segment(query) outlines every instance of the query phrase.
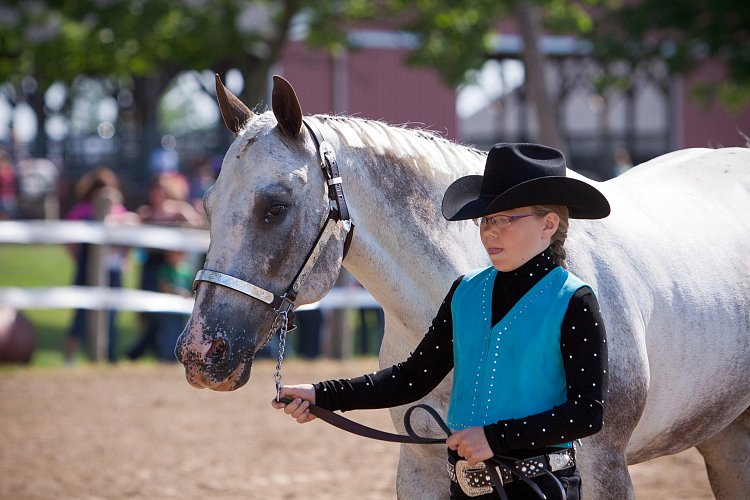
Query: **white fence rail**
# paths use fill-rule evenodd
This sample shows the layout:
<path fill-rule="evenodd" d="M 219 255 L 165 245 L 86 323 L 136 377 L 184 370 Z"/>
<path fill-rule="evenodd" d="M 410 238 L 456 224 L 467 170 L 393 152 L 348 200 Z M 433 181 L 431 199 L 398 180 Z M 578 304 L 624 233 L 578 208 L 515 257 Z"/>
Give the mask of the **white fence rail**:
<path fill-rule="evenodd" d="M 169 250 L 179 250 L 199 253 L 207 251 L 209 244 L 209 235 L 208 230 L 184 228 L 177 228 L 149 225 L 110 225 L 102 222 L 86 221 L 48 221 L 0 221 L 0 243 L 27 244 L 49 244 L 88 243 L 100 245 L 123 246 Z"/>
<path fill-rule="evenodd" d="M 103 310 L 125 310 L 145 312 L 171 312 L 188 314 L 192 311 L 194 299 L 158 292 L 101 286 L 73 286 L 40 288 L 21 288 L 9 283 L 0 283 L 0 304 L 19 309 L 84 309 L 95 311 L 88 325 L 93 326 L 88 335 L 94 359 L 104 361 L 106 351 L 105 318 Z M 94 249 L 112 246 L 184 251 L 191 253 L 206 253 L 209 245 L 209 233 L 205 230 L 145 225 L 112 225 L 101 222 L 87 221 L 0 221 L 0 244 L 64 244 L 87 243 L 94 245 Z M 359 287 L 335 287 L 320 302 L 300 307 L 296 310 L 327 309 L 375 308 L 380 306 L 367 291 Z M 345 333 L 335 326 L 332 333 L 340 345 L 331 351 L 344 356 L 351 350 L 351 332 Z M 103 259 L 104 251 L 90 253 Z M 101 267 L 102 261 L 92 256 L 92 261 Z M 107 282 L 94 281 L 99 285 Z"/>
<path fill-rule="evenodd" d="M 124 310 L 144 312 L 171 312 L 188 314 L 192 311 L 194 299 L 175 295 L 149 291 L 118 288 L 75 286 L 65 287 L 33 288 L 0 287 L 0 304 L 19 309 L 77 309 L 100 310 Z M 364 308 L 378 307 L 378 303 L 365 289 L 338 287 L 333 289 L 319 302 L 301 306 L 295 310 Z"/>
<path fill-rule="evenodd" d="M 90 221 L 0 221 L 0 244 L 56 244 L 85 243 L 110 246 L 121 246 L 202 253 L 207 251 L 209 244 L 209 234 L 207 230 L 146 225 L 112 225 Z M 0 303 L 19 309 L 77 308 L 95 310 L 126 310 L 148 312 L 166 312 L 191 313 L 194 300 L 169 294 L 141 290 L 77 286 L 42 288 L 18 288 L 9 283 L 0 283 Z M 378 307 L 378 303 L 366 290 L 359 288 L 340 288 L 336 287 L 318 303 L 302 306 L 297 310 Z"/>

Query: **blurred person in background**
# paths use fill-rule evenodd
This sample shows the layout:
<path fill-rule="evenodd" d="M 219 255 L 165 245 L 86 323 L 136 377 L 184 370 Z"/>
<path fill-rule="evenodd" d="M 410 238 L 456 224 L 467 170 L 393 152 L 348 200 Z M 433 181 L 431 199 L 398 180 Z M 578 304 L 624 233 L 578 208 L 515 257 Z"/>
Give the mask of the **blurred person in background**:
<path fill-rule="evenodd" d="M 197 211 L 202 214 L 204 213 L 202 199 L 207 190 L 215 183 L 218 175 L 218 171 L 216 167 L 216 161 L 209 158 L 204 158 L 196 163 L 192 170 L 192 174 L 190 178 L 190 202 Z M 220 159 L 218 164 L 220 169 Z"/>
<path fill-rule="evenodd" d="M 147 190 L 147 204 L 138 208 L 137 212 L 143 223 L 167 226 L 171 226 L 201 228 L 206 226 L 205 218 L 187 201 L 189 193 L 189 184 L 184 176 L 176 172 L 163 172 L 157 174 L 150 183 Z M 157 350 L 158 331 L 160 326 L 159 313 L 142 313 L 142 328 L 140 338 L 128 351 L 127 356 L 132 360 L 138 359 L 149 349 Z M 141 289 L 149 291 L 159 291 L 158 276 L 158 268 L 165 264 L 165 252 L 157 249 L 144 249 L 141 279 Z"/>
<path fill-rule="evenodd" d="M 192 297 L 192 282 L 194 274 L 194 269 L 188 262 L 186 253 L 181 251 L 165 251 L 163 263 L 157 268 L 157 276 L 158 290 L 163 293 L 168 293 L 188 297 Z M 157 316 L 158 327 L 155 334 L 156 355 L 158 360 L 164 362 L 177 362 L 174 351 L 177 340 L 187 321 L 189 314 L 175 313 L 162 313 Z"/>
<path fill-rule="evenodd" d="M 624 173 L 634 166 L 630 155 L 627 149 L 619 147 L 615 149 L 613 155 L 614 165 L 613 167 L 615 176 L 618 176 Z"/>
<path fill-rule="evenodd" d="M 75 186 L 74 190 L 77 201 L 66 215 L 66 220 L 103 220 L 110 223 L 131 223 L 137 220 L 137 216 L 125 208 L 118 178 L 114 172 L 107 168 L 100 167 L 89 172 L 79 179 Z M 75 311 L 73 321 L 64 342 L 64 357 L 66 364 L 71 364 L 75 353 L 81 342 L 86 342 L 87 320 L 87 310 L 79 309 Z M 104 258 L 108 276 L 109 287 L 121 288 L 122 273 L 128 259 L 128 249 L 120 247 L 108 247 Z M 84 243 L 68 245 L 68 249 L 76 262 L 74 285 L 85 286 L 89 284 L 89 257 L 91 253 L 91 245 Z M 113 363 L 117 360 L 116 349 L 117 339 L 115 311 L 108 311 L 108 360 Z M 103 203 L 108 209 L 106 214 L 97 214 L 97 203 Z"/>
<path fill-rule="evenodd" d="M 15 171 L 12 163 L 10 154 L 4 150 L 0 150 L 0 219 L 13 219 L 16 217 L 17 205 L 17 181 Z"/>
<path fill-rule="evenodd" d="M 297 349 L 300 356 L 309 359 L 315 359 L 320 355 L 321 347 L 321 333 L 324 319 L 322 311 L 316 308 L 311 310 L 299 311 L 294 311 L 295 321 L 298 330 L 297 335 Z"/>
<path fill-rule="evenodd" d="M 381 307 L 363 307 L 359 309 L 359 317 L 360 321 L 358 331 L 359 342 L 358 347 L 358 353 L 362 355 L 378 355 L 384 333 L 384 313 Z"/>

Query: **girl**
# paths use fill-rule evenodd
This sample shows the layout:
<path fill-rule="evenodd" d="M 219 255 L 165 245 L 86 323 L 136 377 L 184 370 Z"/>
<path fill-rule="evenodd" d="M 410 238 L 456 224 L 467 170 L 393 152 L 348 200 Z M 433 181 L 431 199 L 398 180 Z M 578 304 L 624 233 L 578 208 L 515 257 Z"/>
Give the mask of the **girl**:
<path fill-rule="evenodd" d="M 106 223 L 133 224 L 139 222 L 136 214 L 127 211 L 124 205 L 118 177 L 113 171 L 105 167 L 99 167 L 87 173 L 79 179 L 75 186 L 77 201 L 66 215 L 66 220 L 95 220 L 102 215 L 97 213 L 97 205 L 104 207 L 107 211 L 103 218 Z M 83 309 L 77 309 L 74 314 L 73 321 L 67 333 L 64 343 L 64 358 L 66 364 L 72 364 L 75 353 L 81 343 L 86 341 L 88 312 Z M 110 287 L 117 288 L 121 287 L 122 273 L 128 263 L 129 249 L 109 246 L 106 255 L 106 266 L 108 273 L 108 283 Z M 76 262 L 75 280 L 74 284 L 80 286 L 91 285 L 90 280 L 89 257 L 92 247 L 86 243 L 81 244 L 69 245 L 68 249 Z M 117 362 L 117 345 L 116 312 L 112 309 L 108 313 L 108 361 Z"/>
<path fill-rule="evenodd" d="M 205 219 L 187 200 L 189 189 L 188 181 L 178 172 L 162 172 L 154 177 L 149 184 L 146 192 L 147 202 L 136 210 L 145 224 L 187 227 L 205 227 Z M 174 360 L 173 348 L 174 344 L 170 347 L 159 339 L 170 338 L 171 334 L 160 331 L 163 324 L 173 324 L 175 316 L 168 313 L 146 312 L 141 315 L 142 330 L 139 339 L 127 352 L 128 359 L 136 360 L 146 353 L 149 348 L 153 348 L 158 359 L 162 361 Z M 161 291 L 158 276 L 158 269 L 165 264 L 165 252 L 157 249 L 144 249 L 140 288 L 149 291 Z"/>
<path fill-rule="evenodd" d="M 568 500 L 580 498 L 581 480 L 575 460 L 574 440 L 598 432 L 602 425 L 607 382 L 607 355 L 605 330 L 596 297 L 591 288 L 566 270 L 564 245 L 570 218 L 598 219 L 609 215 L 609 203 L 599 191 L 584 182 L 566 177 L 565 157 L 555 149 L 533 144 L 498 144 L 489 151 L 483 176 L 473 175 L 457 179 L 446 191 L 441 209 L 445 218 L 452 221 L 474 219 L 492 265 L 457 278 L 423 339 L 406 361 L 360 378 L 281 387 L 281 396 L 294 399 L 290 404 L 271 403 L 303 424 L 315 418 L 308 410 L 311 403 L 330 410 L 391 407 L 412 402 L 424 397 L 454 368 L 447 422 L 454 433 L 447 439 L 451 498 L 498 498 L 482 462 L 496 455 L 515 458 L 517 468 L 549 498 L 560 498 L 562 487 Z M 538 492 L 501 465 L 497 470 L 509 499 L 538 498 Z"/>

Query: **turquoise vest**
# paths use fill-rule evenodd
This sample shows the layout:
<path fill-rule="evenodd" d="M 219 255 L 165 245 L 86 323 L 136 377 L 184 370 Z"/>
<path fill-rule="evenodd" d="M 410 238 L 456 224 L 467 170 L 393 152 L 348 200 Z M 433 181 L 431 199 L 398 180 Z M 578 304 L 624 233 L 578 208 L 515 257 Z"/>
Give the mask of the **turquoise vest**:
<path fill-rule="evenodd" d="M 458 430 L 474 426 L 483 426 L 500 420 L 518 418 L 546 411 L 566 401 L 566 380 L 560 348 L 561 325 L 571 297 L 578 289 L 587 285 L 562 267 L 556 267 L 527 292 L 496 325 L 492 326 L 492 291 L 497 271 L 493 266 L 468 273 L 455 290 L 451 304 L 454 346 L 454 374 L 448 417 L 448 427 Z"/>

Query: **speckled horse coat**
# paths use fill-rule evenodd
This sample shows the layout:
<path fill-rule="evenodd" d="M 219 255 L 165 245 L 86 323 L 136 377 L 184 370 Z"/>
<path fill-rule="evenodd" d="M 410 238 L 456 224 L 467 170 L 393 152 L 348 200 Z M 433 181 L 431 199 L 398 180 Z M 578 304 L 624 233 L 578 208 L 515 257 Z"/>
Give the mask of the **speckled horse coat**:
<path fill-rule="evenodd" d="M 602 221 L 572 221 L 567 243 L 570 270 L 596 289 L 607 326 L 609 342 L 610 392 L 602 432 L 584 440 L 579 453 L 586 499 L 635 498 L 626 466 L 696 446 L 704 456 L 713 490 L 719 499 L 745 499 L 750 487 L 750 289 L 750 149 L 686 150 L 659 157 L 613 180 L 596 184 L 611 202 L 612 214 Z M 344 264 L 384 307 L 387 327 L 379 358 L 383 367 L 405 359 L 420 340 L 453 280 L 468 270 L 489 264 L 472 222 L 445 222 L 438 207 L 446 186 L 460 176 L 483 171 L 484 154 L 422 132 L 354 118 L 315 116 L 314 120 L 337 153 L 347 199 L 357 227 Z M 312 244 L 327 210 L 326 192 L 313 143 L 301 125 L 301 110 L 290 84 L 276 78 L 272 111 L 256 115 L 230 94 L 223 115 L 228 126 L 239 135 L 226 154 L 220 178 L 205 198 L 212 239 L 205 267 L 231 274 L 279 293 L 289 284 Z M 235 390 L 248 380 L 253 355 L 270 328 L 274 315 L 268 306 L 221 287 L 200 284 L 192 317 L 178 342 L 177 353 L 193 386 Z M 439 446 L 401 446 L 397 490 L 400 499 L 446 498 L 445 452 Z M 328 245 L 299 296 L 299 304 L 317 301 L 332 287 L 342 260 L 343 232 Z M 446 413 L 451 381 L 447 379 L 423 401 Z M 403 406 L 392 410 L 394 425 L 402 431 Z M 436 432 L 426 418 L 414 423 L 417 431 Z M 227 348 L 219 363 L 214 355 L 217 341 Z"/>

